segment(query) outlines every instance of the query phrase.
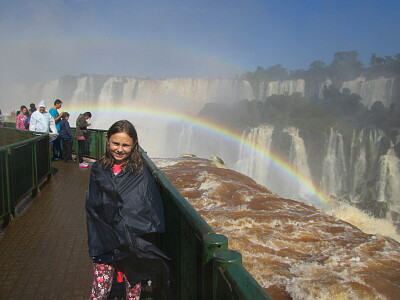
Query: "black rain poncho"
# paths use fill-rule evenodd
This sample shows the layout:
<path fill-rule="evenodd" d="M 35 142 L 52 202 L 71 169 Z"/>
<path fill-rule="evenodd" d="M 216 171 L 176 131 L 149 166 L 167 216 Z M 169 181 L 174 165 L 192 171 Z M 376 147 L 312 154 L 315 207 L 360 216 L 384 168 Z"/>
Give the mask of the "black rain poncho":
<path fill-rule="evenodd" d="M 148 278 L 149 274 L 161 272 L 168 272 L 168 264 L 169 258 L 157 247 L 143 238 L 150 233 L 164 233 L 164 213 L 161 198 L 157 186 L 145 165 L 141 173 L 133 174 L 131 170 L 114 175 L 111 169 L 103 169 L 97 161 L 92 166 L 88 192 L 86 202 L 88 243 L 89 251 L 93 261 L 99 263 L 113 264 L 120 270 L 124 272 L 131 285 Z"/>

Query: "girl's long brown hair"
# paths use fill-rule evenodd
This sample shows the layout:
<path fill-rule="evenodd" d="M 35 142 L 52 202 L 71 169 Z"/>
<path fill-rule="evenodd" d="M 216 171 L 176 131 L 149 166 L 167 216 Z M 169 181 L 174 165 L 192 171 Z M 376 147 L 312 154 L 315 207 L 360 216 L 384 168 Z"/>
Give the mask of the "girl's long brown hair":
<path fill-rule="evenodd" d="M 123 132 L 132 138 L 133 142 L 132 151 L 123 164 L 123 170 L 125 173 L 130 166 L 133 173 L 140 173 L 143 169 L 143 162 L 139 150 L 139 146 L 137 134 L 136 130 L 132 123 L 126 120 L 121 120 L 116 122 L 111 126 L 107 132 L 107 136 L 106 149 L 105 153 L 99 161 L 103 168 L 111 168 L 115 163 L 115 159 L 111 153 L 109 145 L 109 141 L 110 137 L 114 134 Z"/>

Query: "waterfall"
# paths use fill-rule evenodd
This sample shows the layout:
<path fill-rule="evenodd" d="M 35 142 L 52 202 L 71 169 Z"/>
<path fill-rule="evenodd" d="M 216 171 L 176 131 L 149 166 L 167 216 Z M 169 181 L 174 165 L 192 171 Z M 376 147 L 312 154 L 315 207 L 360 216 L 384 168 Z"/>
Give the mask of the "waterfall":
<path fill-rule="evenodd" d="M 195 149 L 193 149 L 193 137 L 194 133 L 193 132 L 194 130 L 193 125 L 182 125 L 182 129 L 179 133 L 177 147 L 177 153 L 178 155 L 185 154 L 193 154 Z"/>
<path fill-rule="evenodd" d="M 305 198 L 309 192 L 306 188 L 303 183 L 299 181 L 299 176 L 303 180 L 310 181 L 311 177 L 308 165 L 308 158 L 303 139 L 299 136 L 299 132 L 297 128 L 291 127 L 286 128 L 281 132 L 274 133 L 274 127 L 267 125 L 263 125 L 243 131 L 242 140 L 239 152 L 239 157 L 235 165 L 235 170 L 251 177 L 261 184 L 282 196 L 294 199 Z M 279 162 L 269 159 L 268 154 L 273 149 L 282 149 L 285 145 L 280 144 L 280 138 L 286 134 L 289 138 L 289 142 L 290 148 L 288 152 L 288 166 L 286 171 Z"/>
<path fill-rule="evenodd" d="M 242 142 L 240 146 L 238 162 L 236 162 L 235 169 L 238 171 L 251 177 L 261 184 L 267 185 L 268 172 L 270 163 L 270 161 L 263 153 L 268 153 L 270 150 L 272 139 L 273 127 L 268 125 L 263 125 L 258 127 L 249 129 L 248 131 L 243 132 L 242 138 Z"/>
<path fill-rule="evenodd" d="M 85 76 L 85 77 L 78 78 L 77 83 L 77 87 L 73 93 L 72 98 L 69 103 L 73 106 L 83 104 L 87 104 L 95 101 L 97 106 L 95 87 L 94 89 L 94 82 L 93 77 L 89 76 Z M 68 101 L 62 100 L 66 103 Z"/>
<path fill-rule="evenodd" d="M 124 79 L 120 77 L 110 77 L 104 84 L 100 91 L 98 99 L 98 106 L 100 107 L 106 105 L 106 106 L 118 104 L 121 100 L 123 94 L 124 86 L 127 81 Z"/>
<path fill-rule="evenodd" d="M 335 197 L 340 196 L 341 192 L 347 189 L 346 185 L 347 179 L 347 173 L 345 156 L 344 149 L 343 138 L 341 134 L 332 128 L 331 129 L 327 140 L 326 149 L 326 154 L 324 160 L 323 159 L 321 185 L 322 189 L 326 195 Z"/>
<path fill-rule="evenodd" d="M 22 98 L 31 98 L 33 93 L 38 99 L 53 100 L 59 98 L 66 104 L 97 107 L 108 105 L 148 105 L 167 108 L 192 113 L 197 113 L 202 110 L 206 103 L 224 103 L 228 104 L 245 99 L 250 100 L 256 99 L 264 100 L 273 94 L 286 95 L 297 93 L 304 95 L 305 83 L 303 79 L 268 82 L 261 82 L 254 86 L 247 80 L 223 78 L 174 78 L 159 80 L 147 78 L 138 78 L 126 76 L 86 75 L 78 76 L 65 76 L 51 82 L 39 83 L 33 88 L 27 89 L 28 93 Z"/>
<path fill-rule="evenodd" d="M 269 82 L 267 83 L 263 86 L 265 90 L 262 94 L 263 94 L 263 100 L 275 94 L 278 95 L 291 95 L 295 93 L 298 93 L 304 96 L 305 88 L 305 81 L 302 79 L 296 79 L 298 80 L 293 80 L 277 81 Z"/>
<path fill-rule="evenodd" d="M 396 223 L 400 223 L 400 160 L 396 155 L 393 141 L 387 151 L 383 152 L 388 146 L 388 138 L 383 131 L 372 128 L 351 131 L 349 138 L 344 139 L 344 133 L 337 129 L 331 127 L 326 135 L 325 146 L 320 149 L 322 154 L 320 163 L 314 163 L 314 170 L 310 166 L 304 140 L 299 133 L 299 128 L 289 127 L 277 132 L 273 126 L 266 125 L 246 129 L 242 135 L 242 142 L 234 169 L 251 177 L 280 196 L 301 201 L 310 204 L 317 205 L 319 203 L 313 203 L 312 196 L 303 181 L 311 182 L 317 167 L 321 168 L 320 182 L 314 183 L 326 196 L 334 198 L 338 201 L 345 201 L 357 206 L 373 216 L 382 217 L 386 215 Z M 274 161 L 267 159 L 265 153 L 273 152 L 279 154 L 285 161 L 287 169 L 296 176 L 287 176 L 282 167 Z"/>
<path fill-rule="evenodd" d="M 376 183 L 377 191 L 377 202 L 383 202 L 387 203 L 390 210 L 395 212 L 400 213 L 400 172 L 400 159 L 396 156 L 393 148 L 390 148 L 387 154 L 381 156 L 379 160 L 378 173 L 378 179 Z"/>
<path fill-rule="evenodd" d="M 62 99 L 66 111 L 71 110 L 72 115 L 70 125 L 74 125 L 75 115 L 84 107 L 92 110 L 94 116 L 92 122 L 94 128 L 107 128 L 117 118 L 132 118 L 141 139 L 141 145 L 154 157 L 177 156 L 183 153 L 188 153 L 207 158 L 214 154 L 221 157 L 229 167 L 249 176 L 281 196 L 302 201 L 308 197 L 306 187 L 294 177 L 298 177 L 305 181 L 314 180 L 314 184 L 320 191 L 341 201 L 345 200 L 353 205 L 360 207 L 367 202 L 365 212 L 368 205 L 383 204 L 388 206 L 390 215 L 400 223 L 399 160 L 393 149 L 400 143 L 400 135 L 388 137 L 384 132 L 370 127 L 349 132 L 336 128 L 331 128 L 326 134 L 326 138 L 305 133 L 294 127 L 278 129 L 270 125 L 260 125 L 244 130 L 240 142 L 221 136 L 221 132 L 206 129 L 186 121 L 172 120 L 167 112 L 185 113 L 195 117 L 207 104 L 224 105 L 229 109 L 229 105 L 241 100 L 264 100 L 273 94 L 286 95 L 297 93 L 304 95 L 305 83 L 304 79 L 269 82 L 251 82 L 239 79 L 212 79 L 176 78 L 160 80 L 119 76 L 93 75 L 81 75 L 79 76 L 65 76 L 53 81 L 38 84 L 24 96 L 19 95 L 18 99 L 27 98 L 45 99 L 49 107 L 56 98 Z M 343 83 L 342 88 L 349 88 L 352 92 L 360 94 L 366 106 L 370 107 L 374 101 L 379 100 L 387 107 L 394 99 L 394 78 L 380 78 L 372 80 L 358 79 Z M 138 107 L 168 115 L 164 118 L 159 115 L 151 116 L 139 113 L 133 118 L 131 113 Z M 110 106 L 127 109 L 116 110 L 113 114 L 103 114 L 99 108 Z M 283 163 L 270 159 L 270 154 L 280 158 Z M 327 79 L 324 84 L 331 85 L 331 81 Z M 236 120 L 228 120 L 232 125 Z M 170 122 L 175 124 L 169 129 Z"/>
<path fill-rule="evenodd" d="M 359 191 L 365 184 L 366 173 L 367 167 L 366 148 L 364 138 L 364 129 L 359 132 L 353 130 L 350 149 L 350 168 L 349 181 L 350 193 L 353 195 L 360 192 Z"/>
<path fill-rule="evenodd" d="M 295 173 L 300 175 L 303 179 L 310 182 L 311 178 L 310 172 L 308 164 L 308 155 L 307 157 L 304 141 L 299 135 L 299 129 L 294 127 L 290 127 L 283 130 L 291 136 L 291 140 L 289 156 L 289 163 L 292 169 Z M 288 183 L 288 194 L 293 198 L 301 198 L 306 199 L 309 192 L 302 183 L 297 180 L 292 178 Z"/>
<path fill-rule="evenodd" d="M 378 100 L 382 102 L 388 108 L 393 100 L 394 94 L 394 78 L 380 78 L 371 80 L 367 80 L 363 77 L 360 77 L 352 81 L 344 82 L 341 89 L 348 88 L 352 93 L 356 93 L 361 96 L 366 107 L 371 107 L 374 102 Z"/>

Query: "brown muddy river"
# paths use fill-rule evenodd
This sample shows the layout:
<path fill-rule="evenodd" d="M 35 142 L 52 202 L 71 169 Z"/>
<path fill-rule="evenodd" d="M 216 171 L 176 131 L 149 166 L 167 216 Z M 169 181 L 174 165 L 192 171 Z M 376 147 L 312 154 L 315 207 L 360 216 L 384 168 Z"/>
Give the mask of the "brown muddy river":
<path fill-rule="evenodd" d="M 351 224 L 323 213 L 312 207 L 296 201 L 281 198 L 246 176 L 231 170 L 212 166 L 209 160 L 190 158 L 180 159 L 152 159 L 169 179 L 214 229 L 218 233 L 226 235 L 229 239 L 229 248 L 242 252 L 244 265 L 269 294 L 274 299 L 400 299 L 400 243 L 391 238 L 378 235 L 367 234 Z"/>

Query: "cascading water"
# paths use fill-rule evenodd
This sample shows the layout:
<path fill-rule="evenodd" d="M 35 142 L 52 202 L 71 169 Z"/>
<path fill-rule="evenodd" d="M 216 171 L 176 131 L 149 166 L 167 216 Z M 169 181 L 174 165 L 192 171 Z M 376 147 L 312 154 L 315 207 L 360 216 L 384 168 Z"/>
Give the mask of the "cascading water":
<path fill-rule="evenodd" d="M 363 183 L 365 182 L 364 175 L 366 171 L 366 153 L 365 146 L 362 142 L 363 130 L 359 132 L 353 130 L 350 149 L 350 169 L 349 182 L 350 192 L 354 195 L 357 190 L 361 188 Z"/>
<path fill-rule="evenodd" d="M 367 80 L 363 77 L 360 77 L 352 81 L 344 82 L 341 89 L 348 88 L 351 92 L 359 94 L 362 98 L 366 106 L 367 107 L 371 107 L 374 102 L 379 99 L 386 107 L 389 107 L 393 99 L 393 94 L 394 78 L 386 78 L 382 77 L 377 79 Z"/>
<path fill-rule="evenodd" d="M 326 151 L 326 155 L 323 161 L 322 168 L 322 173 L 321 186 L 322 190 L 326 195 L 335 197 L 340 196 L 341 191 L 346 190 L 347 175 L 347 171 L 344 151 L 343 136 L 331 127 L 327 140 Z"/>
<path fill-rule="evenodd" d="M 193 142 L 193 134 L 194 136 L 193 129 L 193 125 L 188 125 L 190 126 L 182 126 L 182 130 L 179 133 L 177 147 L 177 153 L 184 154 L 188 154 L 193 153 L 193 146 L 192 148 Z"/>
<path fill-rule="evenodd" d="M 311 177 L 309 168 L 308 163 L 308 156 L 305 148 L 304 141 L 299 135 L 299 129 L 294 127 L 290 127 L 283 130 L 291 136 L 291 142 L 289 154 L 289 163 L 292 169 L 295 173 L 300 174 L 302 178 L 307 181 L 311 182 Z M 310 197 L 309 192 L 298 180 L 291 178 L 288 183 L 288 192 L 291 196 L 291 198 L 307 199 Z"/>
<path fill-rule="evenodd" d="M 82 103 L 89 102 L 89 103 L 94 100 L 97 99 L 95 90 L 94 85 L 94 81 L 92 77 L 85 77 L 81 78 L 77 78 L 77 86 L 74 92 L 73 93 L 71 100 L 71 105 L 79 105 Z"/>
<path fill-rule="evenodd" d="M 263 152 L 269 152 L 272 139 L 273 127 L 266 125 L 255 128 L 251 128 L 248 132 L 244 131 L 242 141 L 249 140 L 249 146 L 243 143 L 240 145 L 239 156 L 234 168 L 239 172 L 247 175 L 254 179 L 261 184 L 266 184 L 268 177 L 270 161 L 263 156 Z"/>
<path fill-rule="evenodd" d="M 390 148 L 387 154 L 381 156 L 379 160 L 378 172 L 377 189 L 377 202 L 382 202 L 387 204 L 391 212 L 394 212 L 397 217 L 400 213 L 400 159 L 396 156 L 393 148 Z"/>

